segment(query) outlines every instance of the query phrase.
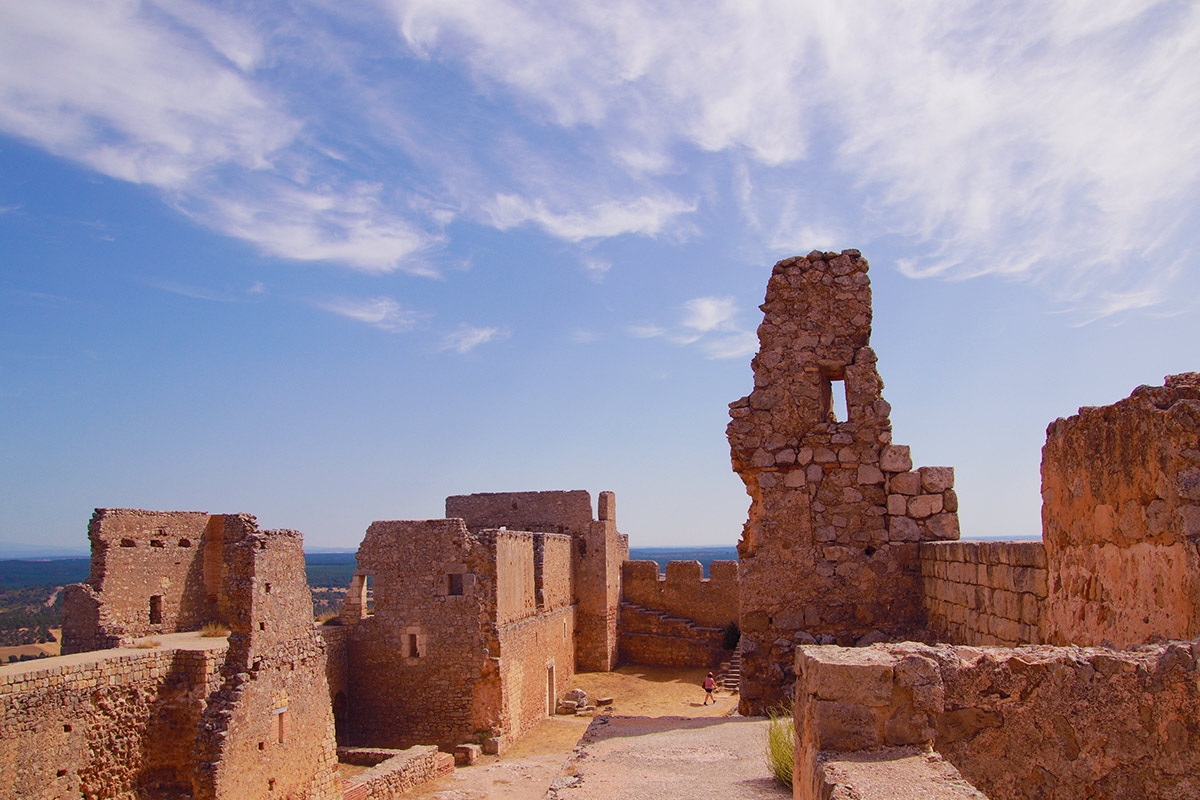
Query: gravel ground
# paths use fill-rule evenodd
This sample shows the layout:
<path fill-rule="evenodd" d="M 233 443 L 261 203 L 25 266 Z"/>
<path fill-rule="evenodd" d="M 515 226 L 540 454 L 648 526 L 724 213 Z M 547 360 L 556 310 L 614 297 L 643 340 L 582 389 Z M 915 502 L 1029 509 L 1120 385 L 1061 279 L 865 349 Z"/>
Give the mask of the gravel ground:
<path fill-rule="evenodd" d="M 415 800 L 616 800 L 623 797 L 650 800 L 729 800 L 791 797 L 768 776 L 764 760 L 766 722 L 733 716 L 737 697 L 721 692 L 717 704 L 702 705 L 704 691 L 698 687 L 706 671 L 651 667 L 622 667 L 611 673 L 579 673 L 574 681 L 592 697 L 614 696 L 613 713 L 592 718 L 558 717 L 547 719 L 500 757 L 485 756 L 475 766 L 462 768 L 405 796 Z"/>

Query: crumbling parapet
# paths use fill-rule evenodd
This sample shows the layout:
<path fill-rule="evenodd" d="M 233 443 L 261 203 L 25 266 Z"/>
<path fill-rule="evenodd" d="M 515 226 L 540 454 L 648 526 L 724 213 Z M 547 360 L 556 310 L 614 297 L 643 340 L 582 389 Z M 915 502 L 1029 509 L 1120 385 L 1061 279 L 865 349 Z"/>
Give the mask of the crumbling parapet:
<path fill-rule="evenodd" d="M 876 754 L 886 761 L 888 748 L 932 749 L 991 800 L 1118 798 L 1200 797 L 1200 750 L 1195 747 L 1196 730 L 1200 727 L 1200 694 L 1196 646 L 1189 642 L 1170 642 L 1127 651 L 1098 648 L 1034 646 L 1015 648 L 928 646 L 913 643 L 879 644 L 864 648 L 807 645 L 797 650 L 795 798 L 820 797 L 824 766 L 846 754 Z M 920 797 L 944 797 L 932 788 Z"/>
<path fill-rule="evenodd" d="M 782 699 L 790 678 L 793 645 L 826 637 L 846 645 L 867 635 L 881 638 L 908 634 L 924 625 L 918 542 L 957 539 L 959 532 L 952 467 L 914 468 L 908 447 L 892 444 L 890 409 L 869 343 L 872 317 L 868 265 L 856 249 L 783 260 L 775 265 L 767 288 L 758 354 L 753 358 L 754 391 L 731 405 L 728 430 L 733 467 L 745 484 L 752 503 L 739 545 L 743 647 L 742 713 L 758 713 Z M 845 420 L 837 417 L 838 396 L 844 396 Z"/>
<path fill-rule="evenodd" d="M 1042 459 L 1043 533 L 1051 576 L 1046 622 L 1050 642 L 1134 646 L 1155 637 L 1195 638 L 1200 631 L 1200 373 L 1167 376 L 1162 387 L 1139 386 L 1130 397 L 1109 406 L 1081 408 L 1077 415 L 1050 423 Z"/>

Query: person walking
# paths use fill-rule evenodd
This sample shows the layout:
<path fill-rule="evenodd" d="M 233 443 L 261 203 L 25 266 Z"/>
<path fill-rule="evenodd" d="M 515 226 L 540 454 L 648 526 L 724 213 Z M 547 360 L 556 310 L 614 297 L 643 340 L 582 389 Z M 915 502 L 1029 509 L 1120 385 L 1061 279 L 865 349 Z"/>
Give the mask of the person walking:
<path fill-rule="evenodd" d="M 703 688 L 705 689 L 706 695 L 703 705 L 707 705 L 710 700 L 715 704 L 714 692 L 716 687 L 714 675 L 710 670 L 703 682 Z"/>

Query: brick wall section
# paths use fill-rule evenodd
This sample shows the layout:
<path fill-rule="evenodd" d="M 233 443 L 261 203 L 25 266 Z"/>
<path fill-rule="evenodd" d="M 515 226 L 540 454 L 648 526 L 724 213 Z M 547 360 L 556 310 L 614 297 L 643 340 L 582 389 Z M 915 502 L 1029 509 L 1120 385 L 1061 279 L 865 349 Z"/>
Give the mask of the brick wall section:
<path fill-rule="evenodd" d="M 204 512 L 161 512 L 132 509 L 96 509 L 87 531 L 92 547 L 91 571 L 86 584 L 70 588 L 64 599 L 72 626 L 64 628 L 63 652 L 67 654 L 114 646 L 138 637 L 198 629 L 205 622 L 219 618 L 208 596 L 217 594 L 206 586 L 204 550 L 206 530 L 213 518 Z"/>
<path fill-rule="evenodd" d="M 557 534 L 541 534 L 534 537 L 536 577 L 539 609 L 548 611 L 560 609 L 574 604 L 575 591 L 574 586 L 574 573 L 572 567 L 572 541 L 570 536 Z"/>
<path fill-rule="evenodd" d="M 756 713 L 781 700 L 791 684 L 793 643 L 824 634 L 847 644 L 876 631 L 895 637 L 910 635 L 924 624 L 918 541 L 958 538 L 957 500 L 950 467 L 914 469 L 908 447 L 893 444 L 889 412 L 870 339 L 872 311 L 867 262 L 856 249 L 783 260 L 774 266 L 763 305 L 764 319 L 758 330 L 760 350 L 753 360 L 753 393 L 731 404 L 728 434 L 733 465 L 752 500 L 739 546 L 741 627 L 743 634 L 742 713 Z M 834 419 L 833 393 L 845 393 L 848 420 Z"/>
<path fill-rule="evenodd" d="M 192 748 L 204 699 L 221 683 L 219 669 L 226 648 L 220 639 L 214 649 L 196 651 L 165 649 L 146 651 L 110 651 L 0 667 L 0 798 L 131 797 L 138 789 L 191 790 Z"/>
<path fill-rule="evenodd" d="M 344 762 L 370 766 L 371 768 L 346 782 L 344 800 L 392 800 L 420 784 L 453 772 L 453 756 L 439 753 L 435 746 L 415 746 L 404 750 L 340 749 L 339 754 Z"/>
<path fill-rule="evenodd" d="M 622 562 L 628 560 L 628 539 L 617 531 L 615 497 L 612 492 L 601 492 L 598 497 L 596 519 L 592 518 L 591 494 L 583 490 L 566 491 L 487 493 L 447 497 L 446 517 L 463 519 L 471 530 L 504 527 L 513 530 L 567 534 L 572 537 L 575 552 L 572 559 L 574 600 L 576 604 L 576 667 L 590 671 L 609 671 L 617 664 Z"/>
<path fill-rule="evenodd" d="M 340 797 L 333 718 L 329 700 L 324 641 L 314 629 L 311 594 L 305 578 L 302 536 L 294 531 L 232 530 L 227 525 L 223 539 L 224 570 L 221 594 L 229 610 L 231 632 L 222 688 L 208 699 L 196 747 L 198 761 L 195 789 L 196 799 L 303 797 L 313 800 Z"/>
<path fill-rule="evenodd" d="M 501 627 L 499 631 L 500 681 L 503 692 L 501 713 L 495 726 L 502 746 L 508 746 L 550 714 L 552 705 L 569 690 L 574 670 L 575 611 L 572 605 Z"/>
<path fill-rule="evenodd" d="M 626 601 L 621 611 L 620 659 L 623 664 L 638 664 L 687 667 L 714 667 L 720 662 L 725 629 L 699 626 L 690 620 L 669 616 L 666 612 L 651 610 Z"/>
<path fill-rule="evenodd" d="M 1195 543 L 1200 537 L 1200 376 L 1196 373 L 1168 376 L 1161 387 L 1139 386 L 1130 397 L 1110 406 L 1080 409 L 1077 415 L 1051 423 L 1042 455 L 1043 532 L 1051 571 L 1047 624 L 1050 642 L 1134 646 L 1156 637 L 1192 639 L 1200 635 L 1200 554 Z"/>
<path fill-rule="evenodd" d="M 710 627 L 723 627 L 739 619 L 737 561 L 713 561 L 710 566 L 710 579 L 703 578 L 703 568 L 699 561 L 673 561 L 668 564 L 664 574 L 659 572 L 658 565 L 652 561 L 626 561 L 622 566 L 623 599 L 649 609 L 663 611 L 677 617 L 688 618 L 700 625 Z"/>
<path fill-rule="evenodd" d="M 478 733 L 499 724 L 501 697 L 496 626 L 495 563 L 486 536 L 470 531 L 461 519 L 414 521 L 379 521 L 371 524 L 357 554 L 358 572 L 373 576 L 374 613 L 357 621 L 349 618 L 349 673 L 347 744 L 397 748 L 433 743 L 447 749 L 466 741 L 478 741 Z M 463 575 L 462 595 L 449 595 L 449 575 Z"/>
<path fill-rule="evenodd" d="M 1200 749 L 1195 746 L 1200 723 L 1200 688 L 1196 654 L 1191 643 L 1175 642 L 1144 647 L 1135 651 L 1069 647 L 976 648 L 911 644 L 877 645 L 868 648 L 804 647 L 798 652 L 796 670 L 797 781 L 811 781 L 817 752 L 873 750 L 885 746 L 932 746 L 991 800 L 1078 799 L 1098 797 L 1178 798 L 1200 796 Z"/>
<path fill-rule="evenodd" d="M 1024 542 L 952 542 L 922 543 L 920 551 L 925 603 L 930 631 L 941 640 L 958 644 L 1011 646 L 1040 643 L 1045 640 L 1041 625 L 1048 591 L 1045 549 L 1040 541 Z"/>

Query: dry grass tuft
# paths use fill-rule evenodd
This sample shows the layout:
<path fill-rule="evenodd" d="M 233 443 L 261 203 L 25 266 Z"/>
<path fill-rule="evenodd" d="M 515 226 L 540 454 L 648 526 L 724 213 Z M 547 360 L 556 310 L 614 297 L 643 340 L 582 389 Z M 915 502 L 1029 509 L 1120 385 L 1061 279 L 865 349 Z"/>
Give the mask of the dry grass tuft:
<path fill-rule="evenodd" d="M 161 646 L 161 641 L 154 639 L 142 639 L 132 644 L 131 647 L 138 649 L 153 649 Z"/>
<path fill-rule="evenodd" d="M 795 745 L 795 731 L 791 701 L 781 709 L 775 709 L 768 712 L 769 723 L 767 734 L 765 758 L 769 770 L 779 783 L 790 790 L 792 788 Z"/>
<path fill-rule="evenodd" d="M 230 633 L 230 629 L 222 623 L 216 622 L 210 622 L 204 624 L 200 630 L 201 637 L 211 638 L 222 638 L 227 637 Z"/>

